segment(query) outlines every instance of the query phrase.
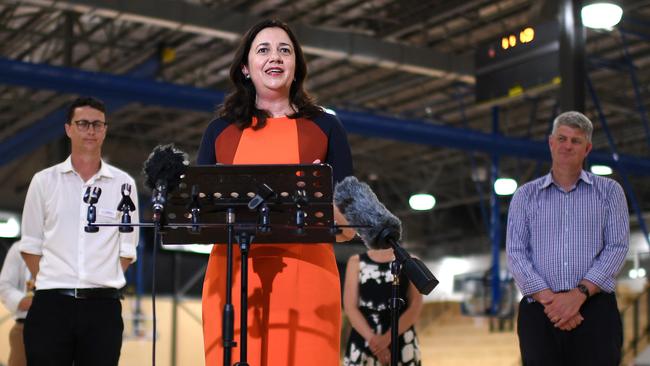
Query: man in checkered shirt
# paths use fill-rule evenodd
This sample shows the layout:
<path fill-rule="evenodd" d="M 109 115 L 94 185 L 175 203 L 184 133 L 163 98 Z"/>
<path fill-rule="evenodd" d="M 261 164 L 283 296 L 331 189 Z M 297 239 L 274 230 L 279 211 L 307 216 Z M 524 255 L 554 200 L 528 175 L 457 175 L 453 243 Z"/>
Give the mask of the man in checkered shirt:
<path fill-rule="evenodd" d="M 591 150 L 592 122 L 580 112 L 565 112 L 555 119 L 549 141 L 552 160 L 551 172 L 522 186 L 514 195 L 509 208 L 506 247 L 509 268 L 524 297 L 519 306 L 518 332 L 523 365 L 619 365 L 621 357 L 622 328 L 615 295 L 615 279 L 623 264 L 628 249 L 629 233 L 629 215 L 623 188 L 614 180 L 594 175 L 582 169 L 584 160 Z"/>

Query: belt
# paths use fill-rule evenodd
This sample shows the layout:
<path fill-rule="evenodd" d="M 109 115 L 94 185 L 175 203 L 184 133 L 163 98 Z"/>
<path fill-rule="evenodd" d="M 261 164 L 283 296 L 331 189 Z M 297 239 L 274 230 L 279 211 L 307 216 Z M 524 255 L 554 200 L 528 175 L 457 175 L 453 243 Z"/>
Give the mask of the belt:
<path fill-rule="evenodd" d="M 77 299 L 120 299 L 122 298 L 121 294 L 119 290 L 114 288 L 81 288 L 79 289 L 73 288 L 71 289 L 55 289 L 37 290 L 35 294 L 44 294 L 48 293 L 53 294 L 57 294 L 76 298 Z"/>
<path fill-rule="evenodd" d="M 25 323 L 25 319 L 23 318 L 18 318 L 14 320 L 17 322 L 15 323 L 23 324 Z"/>

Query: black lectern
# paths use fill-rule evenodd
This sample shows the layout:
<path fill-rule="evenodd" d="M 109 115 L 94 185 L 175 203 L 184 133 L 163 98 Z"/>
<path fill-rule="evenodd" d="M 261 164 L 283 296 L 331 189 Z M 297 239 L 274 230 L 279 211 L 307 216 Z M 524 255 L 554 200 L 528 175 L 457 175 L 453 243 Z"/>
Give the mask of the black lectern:
<path fill-rule="evenodd" d="M 232 303 L 232 244 L 237 241 L 241 252 L 241 315 L 240 360 L 236 365 L 247 366 L 247 347 L 248 253 L 252 244 L 275 243 L 322 243 L 335 241 L 336 230 L 333 215 L 332 179 L 330 165 L 237 165 L 197 166 L 188 168 L 182 178 L 178 188 L 168 196 L 161 229 L 164 244 L 227 244 L 226 289 L 226 304 L 223 310 L 223 327 L 224 365 L 231 365 L 231 348 L 237 345 L 234 341 L 234 311 Z"/>

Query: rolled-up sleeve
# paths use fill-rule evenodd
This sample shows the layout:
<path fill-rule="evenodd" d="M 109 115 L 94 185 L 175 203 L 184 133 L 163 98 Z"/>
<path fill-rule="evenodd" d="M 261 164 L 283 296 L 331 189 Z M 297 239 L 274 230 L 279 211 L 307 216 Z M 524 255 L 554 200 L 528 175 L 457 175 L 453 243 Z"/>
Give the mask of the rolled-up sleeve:
<path fill-rule="evenodd" d="M 21 266 L 25 265 L 20 255 L 18 244 L 14 244 L 7 254 L 0 272 L 0 299 L 5 306 L 14 314 L 18 311 L 18 305 L 25 295 L 24 291 L 20 291 L 25 285 L 21 280 Z"/>
<path fill-rule="evenodd" d="M 531 260 L 530 235 L 529 223 L 526 211 L 526 206 L 529 202 L 529 198 L 527 192 L 529 187 L 524 186 L 516 192 L 512 199 L 508 213 L 506 243 L 507 261 L 509 269 L 513 276 L 520 290 L 524 296 L 528 296 L 545 289 L 550 288 L 546 282 L 535 269 Z"/>
<path fill-rule="evenodd" d="M 606 213 L 603 237 L 604 241 L 602 250 L 600 254 L 594 261 L 593 265 L 588 271 L 584 278 L 597 285 L 601 290 L 611 293 L 615 290 L 616 277 L 624 262 L 629 246 L 629 216 L 627 204 L 622 187 L 617 183 L 613 182 L 607 196 L 606 207 Z"/>
<path fill-rule="evenodd" d="M 22 216 L 20 251 L 26 253 L 36 255 L 42 255 L 43 251 L 45 218 L 45 205 L 44 201 L 45 197 L 43 192 L 44 176 L 38 172 L 32 179 L 25 200 Z"/>

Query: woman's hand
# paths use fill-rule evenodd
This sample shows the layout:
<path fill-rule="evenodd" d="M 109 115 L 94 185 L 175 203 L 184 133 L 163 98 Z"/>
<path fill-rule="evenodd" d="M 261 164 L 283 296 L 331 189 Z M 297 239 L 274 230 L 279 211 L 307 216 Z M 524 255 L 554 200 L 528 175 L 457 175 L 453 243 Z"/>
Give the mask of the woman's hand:
<path fill-rule="evenodd" d="M 374 355 L 376 356 L 376 357 L 381 364 L 385 364 L 388 365 L 390 364 L 391 356 L 390 350 L 389 348 L 385 348 Z"/>
<path fill-rule="evenodd" d="M 369 343 L 369 347 L 372 352 L 376 355 L 384 349 L 387 349 L 391 342 L 390 332 L 387 332 L 381 335 L 376 335 L 370 339 Z"/>

